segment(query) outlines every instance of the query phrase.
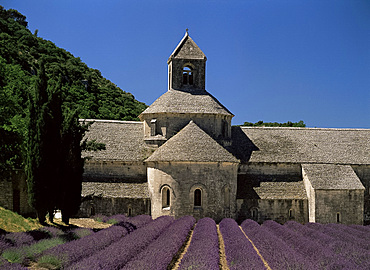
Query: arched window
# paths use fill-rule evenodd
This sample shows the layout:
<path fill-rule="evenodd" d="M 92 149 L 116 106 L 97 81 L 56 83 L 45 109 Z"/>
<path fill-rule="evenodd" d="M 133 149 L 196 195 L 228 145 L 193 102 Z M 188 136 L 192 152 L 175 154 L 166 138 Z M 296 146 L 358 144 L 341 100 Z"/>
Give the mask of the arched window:
<path fill-rule="evenodd" d="M 201 207 L 202 203 L 202 194 L 200 189 L 195 189 L 194 194 L 194 207 Z"/>
<path fill-rule="evenodd" d="M 193 85 L 193 73 L 194 73 L 192 68 L 188 65 L 183 68 L 183 84 L 186 85 Z"/>
<path fill-rule="evenodd" d="M 132 208 L 130 207 L 128 207 L 128 216 L 132 216 Z"/>
<path fill-rule="evenodd" d="M 170 207 L 170 189 L 168 187 L 164 187 L 162 190 L 162 208 L 166 208 Z"/>
<path fill-rule="evenodd" d="M 251 218 L 255 220 L 258 219 L 258 209 L 256 208 L 252 208 L 251 211 Z"/>
<path fill-rule="evenodd" d="M 336 222 L 339 223 L 341 222 L 341 219 L 339 211 L 336 215 Z"/>
<path fill-rule="evenodd" d="M 224 190 L 224 205 L 225 207 L 229 207 L 230 205 L 230 191 L 229 187 L 225 187 Z"/>

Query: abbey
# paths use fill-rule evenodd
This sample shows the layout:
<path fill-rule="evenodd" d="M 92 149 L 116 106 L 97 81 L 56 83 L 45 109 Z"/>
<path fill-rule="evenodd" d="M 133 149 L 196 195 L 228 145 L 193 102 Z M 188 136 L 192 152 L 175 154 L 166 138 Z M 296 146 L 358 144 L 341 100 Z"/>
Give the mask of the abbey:
<path fill-rule="evenodd" d="M 270 219 L 283 223 L 287 221 L 331 223 L 362 224 L 370 221 L 370 130 L 360 129 L 286 128 L 246 127 L 231 126 L 232 113 L 205 89 L 206 75 L 206 57 L 187 32 L 168 59 L 168 90 L 139 116 L 141 121 L 85 120 L 93 123 L 86 137 L 106 144 L 106 150 L 98 152 L 85 152 L 91 158 L 86 162 L 82 192 L 83 198 L 79 215 L 88 216 L 100 213 L 107 215 L 122 213 L 129 215 L 150 214 L 155 218 L 162 215 L 182 216 L 191 215 L 197 218 L 210 217 L 218 221 L 227 216 L 239 220 L 250 218 L 260 222 Z"/>

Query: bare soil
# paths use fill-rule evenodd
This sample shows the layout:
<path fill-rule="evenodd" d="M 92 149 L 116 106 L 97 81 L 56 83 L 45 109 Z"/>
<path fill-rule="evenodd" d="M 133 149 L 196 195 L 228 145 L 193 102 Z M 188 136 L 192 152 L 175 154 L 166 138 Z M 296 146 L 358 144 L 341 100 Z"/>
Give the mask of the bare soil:
<path fill-rule="evenodd" d="M 70 218 L 70 224 L 73 225 L 80 227 L 95 229 L 103 229 L 112 226 L 112 224 L 109 224 L 96 221 L 94 219 L 88 218 L 75 218 L 77 219 L 72 218 L 71 220 Z"/>

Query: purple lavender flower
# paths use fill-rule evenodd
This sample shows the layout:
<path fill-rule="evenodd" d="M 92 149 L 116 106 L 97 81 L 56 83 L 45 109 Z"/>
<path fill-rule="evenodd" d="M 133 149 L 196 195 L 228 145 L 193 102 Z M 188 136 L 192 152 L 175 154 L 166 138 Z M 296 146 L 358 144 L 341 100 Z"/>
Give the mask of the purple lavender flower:
<path fill-rule="evenodd" d="M 208 270 L 219 269 L 219 247 L 217 229 L 216 224 L 214 220 L 206 217 L 198 221 L 194 229 L 192 237 L 191 242 L 186 253 L 182 259 L 179 268 L 181 270 L 189 269 Z"/>
<path fill-rule="evenodd" d="M 113 226 L 108 228 L 81 238 L 55 247 L 44 252 L 41 256 L 49 256 L 51 255 L 57 258 L 62 265 L 66 266 L 74 262 L 82 259 L 95 253 L 121 238 L 122 237 L 129 233 L 126 228 L 122 226 Z"/>
<path fill-rule="evenodd" d="M 195 218 L 190 216 L 185 216 L 175 221 L 154 241 L 142 252 L 140 253 L 134 258 L 127 263 L 122 269 L 128 269 L 126 270 L 137 269 L 148 269 L 155 270 L 166 269 L 171 262 L 176 253 L 177 253 L 185 241 L 189 233 L 195 222 Z"/>
<path fill-rule="evenodd" d="M 283 241 L 277 237 L 269 231 L 263 226 L 261 226 L 256 222 L 252 220 L 245 220 L 241 225 L 242 228 L 248 236 L 253 242 L 259 250 L 261 254 L 268 263 L 271 268 L 279 270 L 292 269 L 308 269 L 317 269 L 320 267 L 317 265 L 308 258 L 305 258 L 300 254 L 296 252 L 292 249 Z"/>
<path fill-rule="evenodd" d="M 255 250 L 252 245 L 240 229 L 238 225 L 235 220 L 229 218 L 225 218 L 219 223 L 219 227 L 224 241 L 226 257 L 228 265 L 231 270 L 236 269 L 266 269 L 261 259 Z"/>
<path fill-rule="evenodd" d="M 96 269 L 94 270 L 101 269 L 107 270 L 112 269 L 118 269 L 123 266 L 132 258 L 137 254 L 142 251 L 164 231 L 173 221 L 173 217 L 167 216 L 162 216 L 153 221 L 119 240 L 100 251 L 72 265 L 67 269 Z"/>
<path fill-rule="evenodd" d="M 336 261 L 341 260 L 341 258 L 330 249 L 316 241 L 304 236 L 300 233 L 291 229 L 286 226 L 282 226 L 274 221 L 269 220 L 264 222 L 262 226 L 266 228 L 277 237 L 284 241 L 288 246 L 296 251 L 306 258 L 310 258 L 314 262 L 318 264 L 320 268 L 325 268 L 329 265 Z M 352 266 L 355 268 L 355 265 Z M 347 263 L 350 264 L 350 262 Z"/>

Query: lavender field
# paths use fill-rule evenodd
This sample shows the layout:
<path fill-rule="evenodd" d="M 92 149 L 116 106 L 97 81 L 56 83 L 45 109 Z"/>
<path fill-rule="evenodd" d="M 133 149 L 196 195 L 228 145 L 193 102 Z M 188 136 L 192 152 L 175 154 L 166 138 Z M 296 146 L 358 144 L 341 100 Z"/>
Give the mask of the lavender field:
<path fill-rule="evenodd" d="M 165 269 L 282 269 L 370 269 L 370 226 L 332 224 L 323 225 L 314 223 L 302 224 L 290 221 L 282 225 L 272 221 L 267 221 L 261 225 L 251 220 L 246 220 L 239 225 L 234 220 L 225 218 L 218 225 L 211 218 L 204 218 L 197 221 L 192 217 L 188 216 L 177 219 L 165 215 L 154 220 L 149 216 L 128 217 L 121 215 L 110 217 L 98 217 L 103 221 L 116 223 L 107 229 L 95 230 L 83 228 L 71 228 L 62 230 L 54 227 L 46 227 L 33 231 L 18 233 L 7 233 L 0 236 L 0 269 L 35 269 L 39 268 L 54 269 Z"/>

